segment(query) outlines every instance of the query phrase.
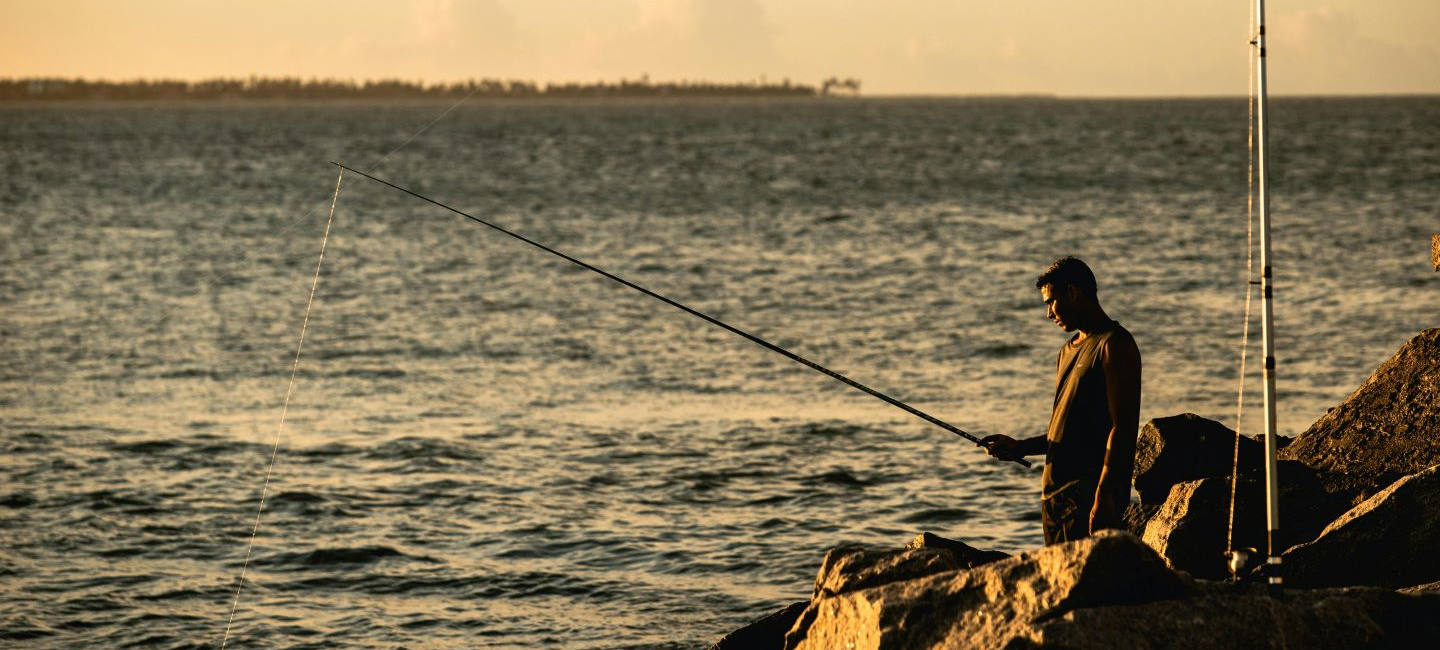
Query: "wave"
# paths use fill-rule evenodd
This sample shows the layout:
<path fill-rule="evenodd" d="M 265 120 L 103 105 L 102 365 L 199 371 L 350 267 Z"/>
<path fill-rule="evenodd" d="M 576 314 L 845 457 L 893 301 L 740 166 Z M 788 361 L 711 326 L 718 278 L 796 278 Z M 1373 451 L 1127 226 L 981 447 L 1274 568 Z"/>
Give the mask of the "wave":
<path fill-rule="evenodd" d="M 929 508 L 903 517 L 900 521 L 904 523 L 946 523 L 963 521 L 969 519 L 973 516 L 971 512 L 962 508 Z"/>
<path fill-rule="evenodd" d="M 172 439 L 158 439 L 124 443 L 113 443 L 108 446 L 112 451 L 124 453 L 149 454 L 164 452 L 186 446 L 184 442 Z"/>
<path fill-rule="evenodd" d="M 82 498 L 88 501 L 90 508 L 96 510 L 103 510 L 115 507 L 127 508 L 126 512 L 130 512 L 134 508 L 148 509 L 158 505 L 156 500 L 142 496 L 134 496 L 120 493 L 110 490 L 101 490 L 82 494 Z"/>
<path fill-rule="evenodd" d="M 1020 355 L 1030 350 L 1034 347 L 1027 344 L 1013 343 L 994 344 L 980 347 L 973 352 L 974 356 L 990 358 L 1006 358 Z"/>
<path fill-rule="evenodd" d="M 406 554 L 392 547 L 386 546 L 370 545 L 357 547 L 323 547 L 304 552 L 282 552 L 255 559 L 252 564 L 256 566 L 282 569 L 287 568 L 300 570 L 361 565 L 368 565 L 384 561 L 409 561 L 436 564 L 443 564 L 442 560 L 426 556 Z"/>
<path fill-rule="evenodd" d="M 359 453 L 360 449 L 354 446 L 336 442 L 295 450 L 291 453 L 298 456 L 312 458 L 331 458 L 351 455 Z"/>
<path fill-rule="evenodd" d="M 160 373 L 154 376 L 161 379 L 207 379 L 215 381 L 225 381 L 229 379 L 229 374 L 212 369 L 200 368 L 184 368 L 182 369 L 169 371 Z"/>
<path fill-rule="evenodd" d="M 395 460 L 442 459 L 476 461 L 484 460 L 486 456 L 478 452 L 475 447 L 450 440 L 430 438 L 405 437 L 383 443 L 366 454 L 367 458 L 378 460 Z"/>
<path fill-rule="evenodd" d="M 0 507 L 6 507 L 14 509 L 25 508 L 32 506 L 38 503 L 37 497 L 30 491 L 21 491 L 13 492 L 0 497 Z"/>
<path fill-rule="evenodd" d="M 873 481 L 860 478 L 843 469 L 835 469 L 824 473 L 810 476 L 803 479 L 804 483 L 810 485 L 837 485 L 847 487 L 864 487 L 874 485 Z"/>
<path fill-rule="evenodd" d="M 328 501 L 325 497 L 312 493 L 300 491 L 287 491 L 274 495 L 269 498 L 269 503 L 274 506 L 294 504 L 311 504 L 322 503 Z"/>
<path fill-rule="evenodd" d="M 39 622 L 34 621 L 27 617 L 22 617 L 11 619 L 7 617 L 0 626 L 0 640 L 13 641 L 28 641 L 46 638 L 56 635 L 57 631 Z"/>
<path fill-rule="evenodd" d="M 380 379 L 402 378 L 408 376 L 404 370 L 393 368 L 354 368 L 331 373 L 327 373 L 323 376 L 332 377 L 344 377 L 357 378 Z"/>
<path fill-rule="evenodd" d="M 825 422 L 811 422 L 785 427 L 782 431 L 787 434 L 791 434 L 826 438 L 851 437 L 874 430 L 868 427 L 850 424 L 839 421 L 829 421 Z"/>
<path fill-rule="evenodd" d="M 408 353 L 405 349 L 391 347 L 393 348 L 363 349 L 319 349 L 307 355 L 316 360 L 326 360 L 352 358 L 404 356 Z"/>

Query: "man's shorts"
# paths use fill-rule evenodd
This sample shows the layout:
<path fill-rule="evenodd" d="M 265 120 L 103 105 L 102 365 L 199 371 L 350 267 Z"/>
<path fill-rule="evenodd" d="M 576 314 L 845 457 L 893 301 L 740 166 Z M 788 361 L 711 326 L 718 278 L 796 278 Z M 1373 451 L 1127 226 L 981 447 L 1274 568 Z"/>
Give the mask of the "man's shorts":
<path fill-rule="evenodd" d="M 1089 515 L 1094 503 L 1095 487 L 1078 480 L 1060 486 L 1042 498 L 1041 511 L 1045 541 L 1047 545 L 1077 540 L 1089 536 Z"/>

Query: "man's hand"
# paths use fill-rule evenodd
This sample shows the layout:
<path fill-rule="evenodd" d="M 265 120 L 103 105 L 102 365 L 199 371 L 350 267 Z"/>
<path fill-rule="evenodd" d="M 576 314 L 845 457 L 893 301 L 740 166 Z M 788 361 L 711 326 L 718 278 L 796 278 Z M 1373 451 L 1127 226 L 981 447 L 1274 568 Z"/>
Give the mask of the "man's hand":
<path fill-rule="evenodd" d="M 1014 461 L 1023 458 L 1023 453 L 1018 441 L 1011 437 L 1003 434 L 992 434 L 978 441 L 992 457 L 1007 461 Z"/>

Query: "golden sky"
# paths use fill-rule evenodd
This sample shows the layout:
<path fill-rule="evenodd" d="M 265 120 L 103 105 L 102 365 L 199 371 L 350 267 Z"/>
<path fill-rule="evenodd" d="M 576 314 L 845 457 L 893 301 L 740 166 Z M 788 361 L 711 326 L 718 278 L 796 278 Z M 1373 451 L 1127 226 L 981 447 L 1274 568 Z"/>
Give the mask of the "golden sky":
<path fill-rule="evenodd" d="M 112 79 L 271 76 L 442 81 L 484 77 L 544 81 L 612 80 L 647 75 L 656 80 L 700 79 L 712 81 L 792 80 L 814 84 L 831 75 L 860 78 L 867 94 L 1055 93 L 1065 95 L 1245 95 L 1251 0 L 0 0 L 0 77 L 58 76 Z M 1273 0 L 1267 3 L 1272 91 L 1281 94 L 1438 93 L 1440 85 L 1440 0 Z"/>

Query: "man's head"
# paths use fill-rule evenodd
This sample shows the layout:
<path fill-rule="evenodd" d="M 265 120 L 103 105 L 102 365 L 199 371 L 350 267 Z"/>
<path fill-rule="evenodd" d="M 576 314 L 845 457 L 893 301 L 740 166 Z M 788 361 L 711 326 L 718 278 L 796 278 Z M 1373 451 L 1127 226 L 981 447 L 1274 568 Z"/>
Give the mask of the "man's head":
<path fill-rule="evenodd" d="M 1075 330 L 1098 309 L 1097 288 L 1094 274 L 1084 262 L 1074 257 L 1066 257 L 1058 260 L 1037 278 L 1035 285 L 1046 305 L 1046 316 L 1065 331 L 1070 332 Z"/>

